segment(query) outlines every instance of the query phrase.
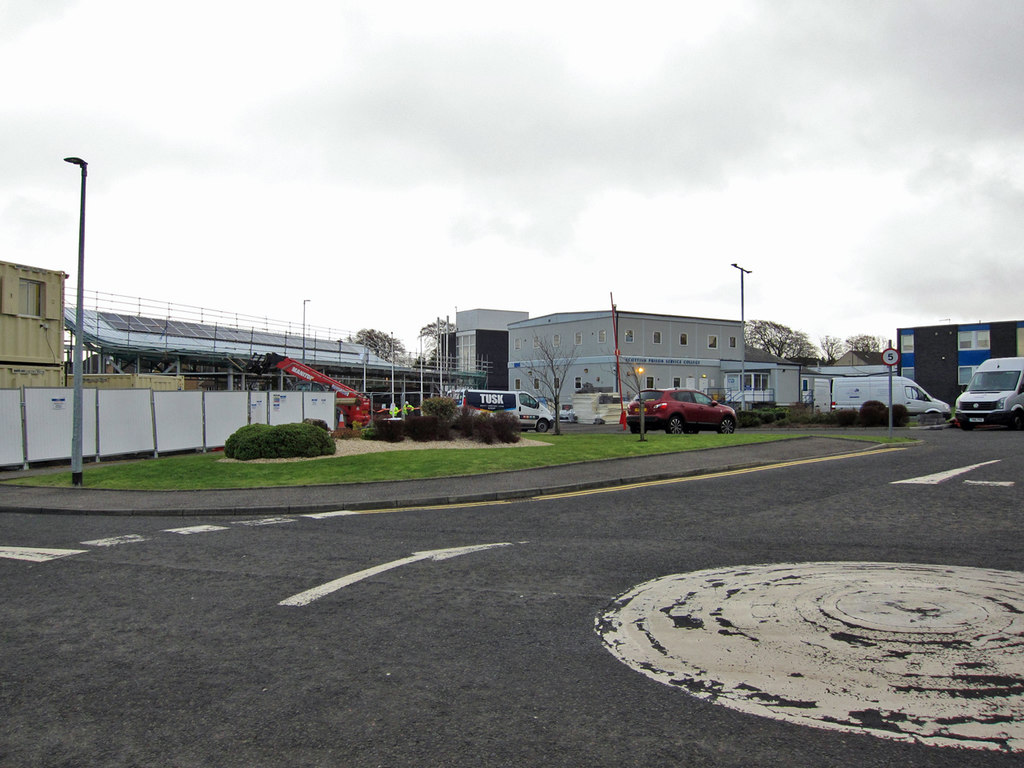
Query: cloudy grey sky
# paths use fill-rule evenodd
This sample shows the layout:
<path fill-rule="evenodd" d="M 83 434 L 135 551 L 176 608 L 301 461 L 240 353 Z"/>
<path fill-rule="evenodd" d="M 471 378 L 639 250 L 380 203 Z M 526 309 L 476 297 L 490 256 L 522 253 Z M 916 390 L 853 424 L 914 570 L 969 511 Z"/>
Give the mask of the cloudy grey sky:
<path fill-rule="evenodd" d="M 79 175 L 61 159 L 72 154 L 88 160 L 87 289 L 300 322 L 305 298 L 310 325 L 391 331 L 414 350 L 419 328 L 435 318 L 478 307 L 528 311 L 531 315 L 607 308 L 612 291 L 621 310 L 739 319 L 739 265 L 746 267 L 746 318 L 778 321 L 817 338 L 865 333 L 890 338 L 900 326 L 1024 318 L 1019 291 L 1024 282 L 1024 97 L 1024 3 L 1014 0 L 643 2 L 397 2 L 189 0 L 162 4 L 123 0 L 4 0 L 0 13 L 0 259 L 62 270 L 76 277 Z"/>

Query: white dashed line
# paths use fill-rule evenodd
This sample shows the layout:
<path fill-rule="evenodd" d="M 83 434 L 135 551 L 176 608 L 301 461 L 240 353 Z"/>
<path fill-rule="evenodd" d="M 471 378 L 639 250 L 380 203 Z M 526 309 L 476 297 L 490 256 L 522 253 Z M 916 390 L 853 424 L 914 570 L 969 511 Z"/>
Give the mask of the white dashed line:
<path fill-rule="evenodd" d="M 83 545 L 99 547 L 106 547 L 115 546 L 123 544 L 143 542 L 149 540 L 145 537 L 134 534 L 127 535 L 80 542 Z"/>
<path fill-rule="evenodd" d="M 324 519 L 342 516 L 346 516 L 359 515 L 359 512 L 347 510 L 337 510 L 326 512 L 304 514 L 300 516 L 313 519 Z"/>
<path fill-rule="evenodd" d="M 35 562 L 43 562 L 72 555 L 84 553 L 89 550 L 49 549 L 22 547 L 0 547 L 0 557 L 10 559 L 14 559 Z"/>
<path fill-rule="evenodd" d="M 283 517 L 275 517 L 271 518 L 267 518 L 250 520 L 236 521 L 232 521 L 232 525 L 236 525 L 253 527 L 291 523 L 295 522 L 295 518 Z"/>
<path fill-rule="evenodd" d="M 224 526 L 208 525 L 199 525 L 182 528 L 168 529 L 164 529 L 164 532 L 186 535 L 217 531 L 229 530 L 229 528 Z"/>

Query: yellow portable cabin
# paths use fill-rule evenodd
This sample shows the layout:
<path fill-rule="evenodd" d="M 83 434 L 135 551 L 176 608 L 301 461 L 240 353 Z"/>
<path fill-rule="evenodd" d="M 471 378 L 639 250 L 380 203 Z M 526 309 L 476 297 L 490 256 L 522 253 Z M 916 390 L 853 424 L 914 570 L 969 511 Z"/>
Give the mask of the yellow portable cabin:
<path fill-rule="evenodd" d="M 64 286 L 67 275 L 63 272 L 0 261 L 0 388 L 24 386 L 61 386 L 63 382 L 63 320 Z"/>

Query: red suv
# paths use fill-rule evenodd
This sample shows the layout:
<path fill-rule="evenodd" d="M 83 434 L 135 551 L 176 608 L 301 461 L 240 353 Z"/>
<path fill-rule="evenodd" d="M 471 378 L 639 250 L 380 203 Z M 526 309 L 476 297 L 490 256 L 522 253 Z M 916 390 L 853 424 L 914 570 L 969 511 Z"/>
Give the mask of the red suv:
<path fill-rule="evenodd" d="M 632 433 L 640 432 L 640 402 L 643 401 L 645 429 L 663 429 L 670 434 L 695 433 L 702 429 L 712 429 L 724 434 L 734 433 L 738 419 L 733 408 L 720 404 L 702 392 L 690 389 L 669 389 L 665 390 L 644 390 L 628 406 L 627 423 Z"/>

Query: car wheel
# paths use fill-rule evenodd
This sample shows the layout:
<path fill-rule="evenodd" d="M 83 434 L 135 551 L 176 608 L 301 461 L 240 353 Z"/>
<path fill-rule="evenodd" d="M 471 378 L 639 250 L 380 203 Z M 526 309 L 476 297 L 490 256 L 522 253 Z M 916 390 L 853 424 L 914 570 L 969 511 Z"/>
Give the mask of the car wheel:
<path fill-rule="evenodd" d="M 1024 412 L 1018 410 L 1013 413 L 1011 425 L 1011 429 L 1018 431 L 1024 429 Z"/>
<path fill-rule="evenodd" d="M 730 417 L 724 417 L 719 425 L 718 432 L 722 434 L 731 434 L 735 432 L 736 425 L 734 420 Z"/>
<path fill-rule="evenodd" d="M 629 428 L 631 433 L 633 434 L 637 434 L 641 431 L 638 425 L 630 425 Z"/>
<path fill-rule="evenodd" d="M 545 420 L 542 419 L 537 422 L 536 429 L 537 433 L 544 433 L 548 431 L 549 427 L 549 423 Z"/>
<path fill-rule="evenodd" d="M 682 434 L 685 429 L 685 423 L 682 417 L 677 414 L 672 416 L 669 420 L 666 427 L 666 432 L 670 434 Z"/>

